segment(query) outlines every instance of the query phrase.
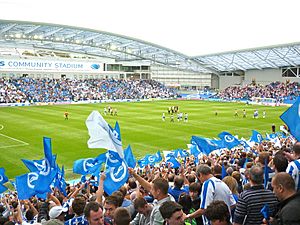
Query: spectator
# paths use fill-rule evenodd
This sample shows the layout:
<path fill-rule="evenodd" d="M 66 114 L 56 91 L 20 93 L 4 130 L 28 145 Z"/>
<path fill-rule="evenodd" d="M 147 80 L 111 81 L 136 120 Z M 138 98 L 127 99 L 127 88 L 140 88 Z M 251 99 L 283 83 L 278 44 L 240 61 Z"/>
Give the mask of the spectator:
<path fill-rule="evenodd" d="M 153 207 L 151 204 L 147 203 L 147 202 L 143 197 L 139 197 L 135 199 L 134 203 L 134 207 L 137 212 L 138 212 L 137 214 L 130 224 L 133 225 L 146 225 L 150 224 L 150 217 Z"/>
<path fill-rule="evenodd" d="M 113 219 L 114 211 L 119 207 L 122 202 L 118 197 L 111 195 L 113 196 L 109 196 L 105 199 L 104 206 L 104 223 L 112 225 L 113 223 Z"/>
<path fill-rule="evenodd" d="M 259 225 L 262 223 L 263 217 L 260 211 L 266 203 L 268 204 L 271 211 L 274 213 L 277 202 L 277 200 L 273 193 L 269 190 L 265 190 L 263 185 L 264 175 L 263 167 L 255 165 L 250 170 L 250 185 L 251 185 L 250 189 L 245 191 L 240 194 L 236 207 L 234 217 L 234 225 L 244 224 L 245 225 Z"/>
<path fill-rule="evenodd" d="M 281 224 L 286 225 L 296 225 L 300 224 L 300 214 L 298 213 L 300 210 L 300 193 L 295 191 L 295 183 L 293 179 L 289 174 L 284 172 L 280 172 L 273 177 L 272 182 L 273 191 L 280 202 L 279 206 L 279 210 L 278 212 L 272 220 L 271 218 L 271 224 L 273 225 L 277 225 Z"/>
<path fill-rule="evenodd" d="M 131 168 L 129 168 L 129 171 L 140 184 L 148 191 L 150 191 L 153 196 L 155 200 L 153 209 L 151 213 L 150 220 L 150 224 L 153 225 L 159 225 L 163 224 L 163 218 L 159 210 L 160 205 L 165 202 L 168 201 L 172 200 L 168 194 L 168 190 L 169 186 L 168 181 L 162 178 L 156 178 L 151 184 L 140 176 Z"/>
<path fill-rule="evenodd" d="M 102 206 L 101 208 L 100 204 L 94 201 L 90 202 L 85 206 L 84 211 L 85 218 L 87 219 L 89 225 L 102 225 L 104 224 L 103 213 Z"/>
<path fill-rule="evenodd" d="M 114 211 L 113 217 L 114 219 L 114 225 L 129 225 L 131 220 L 131 217 L 129 211 L 125 208 L 120 207 L 118 208 Z"/>
<path fill-rule="evenodd" d="M 168 193 L 172 195 L 174 198 L 177 203 L 178 201 L 179 195 L 184 192 L 185 193 L 187 193 L 187 191 L 183 189 L 184 179 L 181 175 L 177 175 L 176 177 L 175 175 L 174 183 L 174 187 L 169 187 Z"/>
<path fill-rule="evenodd" d="M 207 219 L 211 222 L 211 225 L 229 225 L 231 224 L 230 219 L 231 218 L 230 213 L 226 204 L 224 201 L 213 201 L 207 208 L 205 212 L 205 215 Z"/>
<path fill-rule="evenodd" d="M 159 208 L 159 210 L 165 222 L 164 224 L 171 225 L 184 225 L 184 215 L 182 210 L 182 206 L 175 202 L 171 201 L 165 201 Z"/>
<path fill-rule="evenodd" d="M 201 194 L 201 204 L 199 209 L 195 212 L 187 215 L 187 218 L 194 218 L 199 217 L 201 214 L 203 219 L 203 224 L 206 225 L 210 223 L 204 215 L 205 210 L 209 204 L 213 201 L 218 200 L 224 200 L 229 210 L 234 204 L 235 206 L 235 201 L 232 196 L 231 192 L 226 184 L 217 178 L 212 175 L 212 172 L 210 167 L 206 165 L 200 165 L 197 169 L 197 176 L 201 183 L 203 183 Z"/>
<path fill-rule="evenodd" d="M 46 222 L 44 222 L 44 225 L 55 225 L 53 224 L 62 225 L 64 224 L 64 218 L 67 211 L 67 208 L 63 208 L 62 206 L 55 206 L 50 209 L 49 214 L 50 220 Z"/>
<path fill-rule="evenodd" d="M 296 185 L 295 186 L 295 190 L 298 191 L 300 190 L 300 142 L 298 142 L 294 144 L 293 149 L 293 158 L 294 160 L 289 163 L 287 168 L 286 171 L 286 172 L 290 174 L 294 180 Z"/>

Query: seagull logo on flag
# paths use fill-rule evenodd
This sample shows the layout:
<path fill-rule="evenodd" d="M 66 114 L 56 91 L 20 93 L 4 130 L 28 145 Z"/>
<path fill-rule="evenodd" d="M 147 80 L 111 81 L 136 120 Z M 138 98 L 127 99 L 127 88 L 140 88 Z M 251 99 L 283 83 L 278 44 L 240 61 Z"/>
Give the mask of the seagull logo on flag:
<path fill-rule="evenodd" d="M 119 182 L 125 178 L 126 174 L 126 169 L 125 171 L 126 165 L 123 161 L 122 164 L 122 165 L 118 167 L 112 167 L 110 171 L 110 175 L 112 180 L 117 183 L 118 182 Z"/>
<path fill-rule="evenodd" d="M 34 189 L 35 187 L 34 181 L 38 180 L 38 176 L 40 176 L 35 172 L 30 172 L 29 174 L 28 172 L 27 180 L 27 184 L 29 188 Z"/>
<path fill-rule="evenodd" d="M 49 174 L 50 172 L 50 164 L 48 160 L 46 159 L 44 160 L 43 160 L 41 164 L 40 164 L 36 162 L 34 162 L 34 164 L 36 167 L 40 172 L 40 174 L 41 174 L 45 176 Z"/>
<path fill-rule="evenodd" d="M 261 134 L 257 134 L 257 138 L 258 142 L 261 142 L 262 138 L 262 135 Z"/>
<path fill-rule="evenodd" d="M 110 163 L 115 164 L 119 162 L 119 159 L 114 159 L 113 155 L 111 153 L 107 152 L 106 155 L 106 156 Z"/>
<path fill-rule="evenodd" d="M 229 135 L 225 135 L 224 138 L 225 141 L 229 143 L 234 141 L 234 138 L 233 137 Z"/>
<path fill-rule="evenodd" d="M 92 158 L 88 158 L 84 160 L 83 163 L 83 168 L 84 172 L 88 172 L 90 168 L 91 168 L 95 165 L 93 163 L 94 159 Z"/>
<path fill-rule="evenodd" d="M 155 161 L 155 157 L 151 155 L 152 156 L 149 156 L 148 160 L 151 164 L 152 163 Z"/>
<path fill-rule="evenodd" d="M 0 184 L 4 179 L 2 175 L 1 174 L 0 177 Z"/>

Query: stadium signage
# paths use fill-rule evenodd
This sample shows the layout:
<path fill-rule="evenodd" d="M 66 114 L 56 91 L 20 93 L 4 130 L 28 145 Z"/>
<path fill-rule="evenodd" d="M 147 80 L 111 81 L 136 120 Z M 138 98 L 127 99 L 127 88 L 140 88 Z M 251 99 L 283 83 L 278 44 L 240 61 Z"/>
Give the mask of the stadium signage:
<path fill-rule="evenodd" d="M 103 64 L 101 63 L 89 62 L 83 62 L 61 61 L 40 60 L 22 59 L 13 59 L 15 60 L 9 59 L 0 59 L 0 70 L 7 71 L 40 71 L 63 72 L 96 72 L 103 71 Z"/>

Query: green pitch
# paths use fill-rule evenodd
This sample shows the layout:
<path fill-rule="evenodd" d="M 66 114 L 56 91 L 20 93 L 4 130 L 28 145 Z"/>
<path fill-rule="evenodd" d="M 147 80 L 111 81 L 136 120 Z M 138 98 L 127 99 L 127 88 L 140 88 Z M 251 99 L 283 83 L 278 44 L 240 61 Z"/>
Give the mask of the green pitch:
<path fill-rule="evenodd" d="M 120 123 L 123 148 L 130 144 L 136 157 L 140 158 L 147 153 L 153 153 L 159 150 L 170 150 L 178 148 L 186 148 L 192 135 L 208 137 L 216 137 L 220 132 L 225 131 L 247 138 L 251 137 L 251 130 L 255 129 L 263 134 L 271 132 L 272 122 L 278 131 L 283 122 L 278 118 L 287 107 L 276 107 L 254 106 L 236 103 L 217 103 L 201 101 L 161 101 L 126 103 L 67 105 L 20 107 L 12 107 L 0 108 L 0 167 L 5 167 L 8 178 L 13 178 L 28 171 L 21 161 L 22 158 L 29 159 L 41 159 L 43 155 L 43 147 L 42 140 L 43 136 L 52 138 L 52 148 L 53 154 L 57 154 L 57 162 L 59 166 L 65 165 L 67 178 L 72 178 L 72 167 L 74 160 L 81 158 L 94 157 L 103 152 L 103 149 L 89 149 L 86 144 L 89 137 L 85 121 L 92 110 L 97 110 L 103 115 L 103 109 L 109 105 L 118 109 L 118 116 L 108 115 L 104 117 L 109 124 L 114 126 L 116 120 Z M 174 123 L 170 123 L 170 118 L 167 112 L 167 107 L 178 104 L 180 112 L 188 112 L 188 123 L 178 122 L 175 114 Z M 253 119 L 253 113 L 255 109 L 259 109 L 259 119 Z M 69 120 L 64 120 L 64 113 L 67 109 L 69 113 Z M 242 113 L 243 108 L 247 110 L 247 118 L 243 118 Z M 166 114 L 166 122 L 162 121 L 162 112 Z M 261 118 L 263 110 L 266 110 L 266 118 Z M 235 118 L 234 113 L 237 108 L 239 116 Z M 214 116 L 217 110 L 218 115 Z"/>

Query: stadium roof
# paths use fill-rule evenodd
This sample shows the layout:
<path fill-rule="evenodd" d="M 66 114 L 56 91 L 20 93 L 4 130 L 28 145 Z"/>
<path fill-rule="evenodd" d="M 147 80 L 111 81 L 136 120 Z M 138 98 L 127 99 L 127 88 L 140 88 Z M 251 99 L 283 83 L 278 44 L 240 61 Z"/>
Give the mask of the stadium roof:
<path fill-rule="evenodd" d="M 277 68 L 289 66 L 295 66 L 300 65 L 300 43 L 296 43 L 278 46 L 274 46 L 214 54 L 201 56 L 191 57 L 170 49 L 144 41 L 128 37 L 106 32 L 89 29 L 53 24 L 0 20 L 0 42 L 2 47 L 9 48 L 18 48 L 43 49 L 53 51 L 59 51 L 83 54 L 98 57 L 113 58 L 116 62 L 133 61 L 150 61 L 156 64 L 165 65 L 180 70 L 185 70 L 197 72 L 219 74 L 223 72 L 254 69 Z M 0 54 L 5 54 L 0 49 Z"/>
<path fill-rule="evenodd" d="M 41 23 L 13 21 L 0 20 L 0 42 L 2 46 L 17 48 L 25 48 L 44 49 L 68 52 L 79 53 L 94 56 L 112 58 L 117 61 L 133 61 L 148 60 L 154 63 L 169 66 L 181 70 L 188 70 L 198 72 L 210 73 L 216 71 L 211 71 L 203 66 L 198 62 L 181 53 L 150 43 L 144 41 L 106 32 L 75 27 Z"/>
<path fill-rule="evenodd" d="M 277 68 L 293 66 L 294 67 L 300 65 L 300 43 L 294 43 L 290 44 L 265 47 L 261 48 L 250 49 L 214 54 L 192 57 L 196 60 L 207 67 L 220 72 L 235 71 L 240 70 L 244 71 L 252 69 L 258 69 L 258 70 L 270 68 Z"/>

